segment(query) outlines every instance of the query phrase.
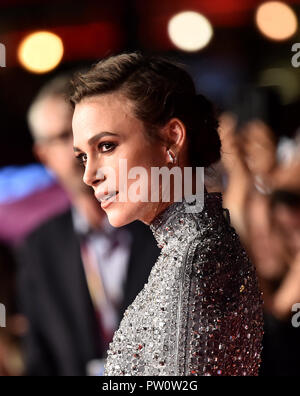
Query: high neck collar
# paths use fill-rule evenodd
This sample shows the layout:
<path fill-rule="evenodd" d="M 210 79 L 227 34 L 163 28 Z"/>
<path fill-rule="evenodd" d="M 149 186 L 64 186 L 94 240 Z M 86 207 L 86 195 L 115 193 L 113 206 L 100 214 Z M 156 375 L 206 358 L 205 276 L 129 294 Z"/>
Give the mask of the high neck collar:
<path fill-rule="evenodd" d="M 195 207 L 195 202 L 191 204 L 188 203 L 185 198 L 180 202 L 174 202 L 165 209 L 158 215 L 155 218 L 149 225 L 159 247 L 161 248 L 169 244 L 170 245 L 171 240 L 176 239 L 183 243 L 187 242 L 199 233 L 203 224 L 213 220 L 219 218 L 221 213 L 223 216 L 222 199 L 222 193 L 217 192 L 209 193 L 205 191 L 204 194 L 204 205 L 202 211 L 194 213 L 188 213 L 186 207 Z"/>

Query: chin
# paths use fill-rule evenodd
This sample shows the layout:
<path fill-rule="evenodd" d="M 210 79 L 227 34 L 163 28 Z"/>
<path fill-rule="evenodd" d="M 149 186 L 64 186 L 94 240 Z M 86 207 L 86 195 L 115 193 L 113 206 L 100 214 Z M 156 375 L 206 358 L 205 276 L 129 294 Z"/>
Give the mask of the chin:
<path fill-rule="evenodd" d="M 137 220 L 144 222 L 143 221 L 143 217 L 142 215 L 147 207 L 144 203 L 139 202 L 137 203 L 114 203 L 105 209 L 104 209 L 107 215 L 108 220 L 111 225 L 118 228 L 129 224 Z"/>
<path fill-rule="evenodd" d="M 135 220 L 136 219 L 131 219 L 131 216 L 126 215 L 126 210 L 123 209 L 125 208 L 113 208 L 113 205 L 112 205 L 106 209 L 104 209 L 107 215 L 108 220 L 110 224 L 114 227 L 118 228 L 126 225 L 129 224 Z"/>

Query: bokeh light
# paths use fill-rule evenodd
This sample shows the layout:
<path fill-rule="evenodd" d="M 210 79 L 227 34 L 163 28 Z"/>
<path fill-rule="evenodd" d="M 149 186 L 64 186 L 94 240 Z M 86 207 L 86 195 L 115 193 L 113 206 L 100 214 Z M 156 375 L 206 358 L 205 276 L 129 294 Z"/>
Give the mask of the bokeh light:
<path fill-rule="evenodd" d="M 261 4 L 258 8 L 256 14 L 256 23 L 259 29 L 263 35 L 272 40 L 279 41 L 286 40 L 293 36 L 296 32 L 298 27 L 298 23 L 296 15 L 292 8 L 286 4 L 282 2 L 278 1 L 272 1 Z"/>
<path fill-rule="evenodd" d="M 18 50 L 18 59 L 22 66 L 33 73 L 45 73 L 54 69 L 60 62 L 63 56 L 64 49 L 62 41 L 59 36 L 53 33 L 45 31 L 41 31 L 33 33 L 28 36 L 26 36 L 20 44 Z"/>
<path fill-rule="evenodd" d="M 192 11 L 187 11 L 174 15 L 170 20 L 168 24 L 168 33 L 171 40 L 176 47 L 184 51 L 191 52 L 198 51 L 207 46 L 211 39 L 213 35 L 213 29 L 211 24 L 208 19 L 204 16 L 196 12 Z"/>

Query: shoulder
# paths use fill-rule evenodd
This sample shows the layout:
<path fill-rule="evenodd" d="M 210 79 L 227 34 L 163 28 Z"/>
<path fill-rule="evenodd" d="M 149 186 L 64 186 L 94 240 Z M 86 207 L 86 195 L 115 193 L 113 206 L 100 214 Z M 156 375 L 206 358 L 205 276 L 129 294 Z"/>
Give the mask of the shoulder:
<path fill-rule="evenodd" d="M 193 263 L 193 270 L 198 273 L 205 271 L 206 273 L 223 274 L 241 274 L 244 272 L 252 271 L 253 267 L 246 251 L 235 229 L 224 219 L 224 222 L 218 223 L 214 226 L 201 231 L 197 237 L 193 240 L 189 246 L 187 254 L 189 258 Z"/>
<path fill-rule="evenodd" d="M 258 282 L 255 269 L 252 263 L 233 228 L 228 227 L 226 232 L 219 235 L 207 235 L 201 238 L 197 238 L 190 246 L 188 256 L 191 266 L 191 282 L 195 290 L 199 290 L 202 296 L 205 296 L 206 301 L 224 308 L 234 306 L 238 307 L 241 302 L 247 306 L 247 299 L 258 303 L 254 306 L 260 307 L 260 295 Z"/>

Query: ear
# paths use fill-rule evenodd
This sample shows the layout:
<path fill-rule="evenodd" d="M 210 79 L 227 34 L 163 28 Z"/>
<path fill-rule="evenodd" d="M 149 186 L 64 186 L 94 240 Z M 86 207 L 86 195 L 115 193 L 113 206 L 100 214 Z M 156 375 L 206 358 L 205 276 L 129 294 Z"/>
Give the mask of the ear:
<path fill-rule="evenodd" d="M 163 131 L 164 137 L 167 144 L 167 150 L 170 149 L 172 150 L 174 154 L 178 157 L 178 154 L 182 151 L 186 141 L 186 128 L 182 121 L 177 118 L 173 118 L 164 126 Z"/>

